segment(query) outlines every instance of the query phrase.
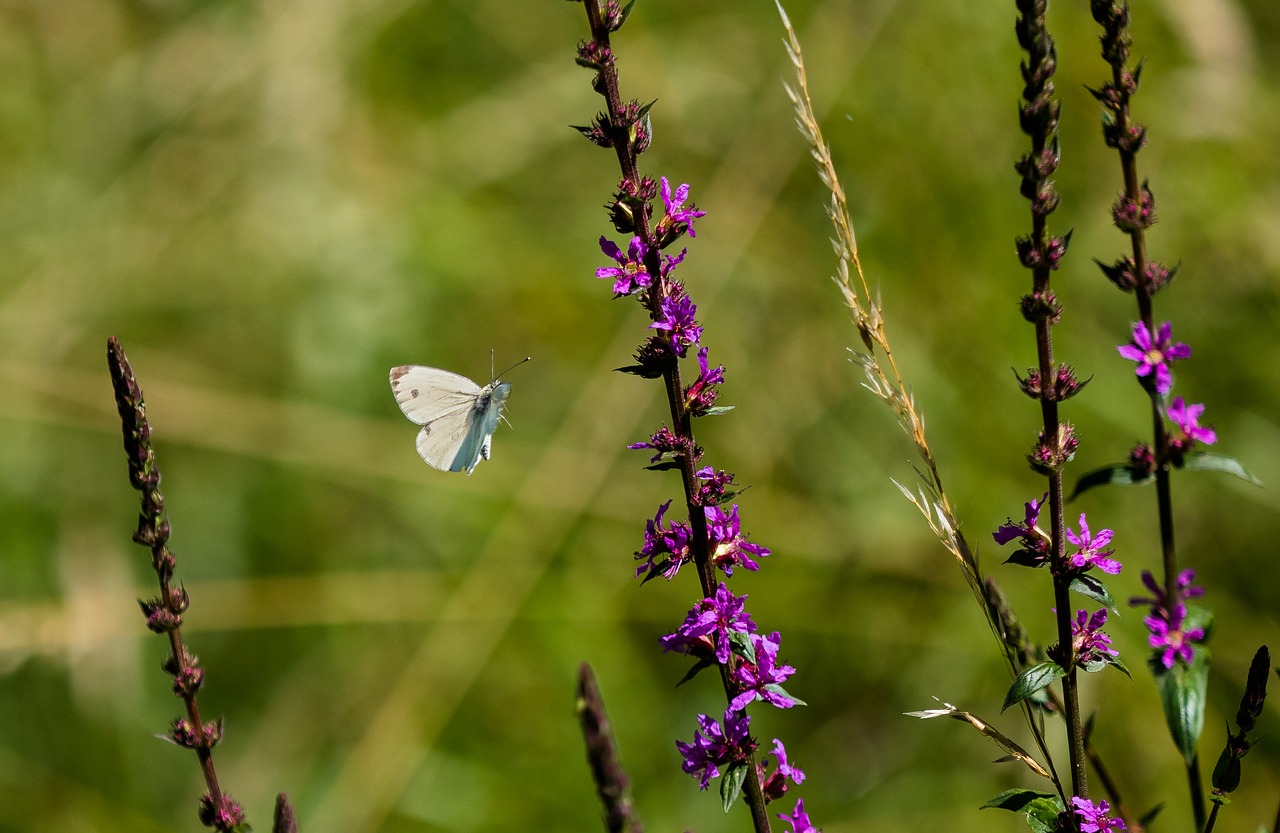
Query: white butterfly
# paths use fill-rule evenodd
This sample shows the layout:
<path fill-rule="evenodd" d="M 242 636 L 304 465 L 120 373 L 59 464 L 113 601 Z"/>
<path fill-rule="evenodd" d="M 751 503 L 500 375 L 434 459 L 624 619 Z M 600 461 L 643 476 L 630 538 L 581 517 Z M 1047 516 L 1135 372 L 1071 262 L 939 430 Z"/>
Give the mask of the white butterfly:
<path fill-rule="evenodd" d="M 416 442 L 418 453 L 432 467 L 444 471 L 466 471 L 469 475 L 481 459 L 490 459 L 491 437 L 501 419 L 501 412 L 510 392 L 510 383 L 495 380 L 483 387 L 461 375 L 440 369 L 422 366 L 404 365 L 390 369 L 390 384 L 401 410 L 411 421 L 422 426 Z"/>

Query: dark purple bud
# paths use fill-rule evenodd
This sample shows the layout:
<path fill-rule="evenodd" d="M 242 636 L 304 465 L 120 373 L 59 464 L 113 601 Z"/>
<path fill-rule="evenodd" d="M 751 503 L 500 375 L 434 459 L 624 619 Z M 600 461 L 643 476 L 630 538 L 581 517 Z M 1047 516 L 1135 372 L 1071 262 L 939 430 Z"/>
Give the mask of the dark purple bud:
<path fill-rule="evenodd" d="M 245 820 L 245 815 L 242 808 L 229 795 L 224 794 L 216 800 L 211 794 L 207 793 L 201 797 L 198 812 L 198 817 L 202 824 L 222 833 L 232 833 L 237 826 L 243 824 Z"/>
<path fill-rule="evenodd" d="M 1145 182 L 1140 195 L 1137 199 L 1131 199 L 1125 195 L 1121 195 L 1113 205 L 1112 210 L 1113 221 L 1120 230 L 1126 233 L 1132 233 L 1146 230 L 1156 223 L 1154 196 Z"/>
<path fill-rule="evenodd" d="M 298 833 L 298 827 L 294 810 L 286 794 L 281 792 L 277 797 L 273 822 L 272 833 Z"/>
<path fill-rule="evenodd" d="M 138 600 L 141 609 L 146 619 L 146 627 L 153 632 L 162 634 L 175 630 L 181 626 L 181 617 L 167 608 L 160 599 Z"/>
<path fill-rule="evenodd" d="M 1036 446 L 1027 458 L 1033 469 L 1041 474 L 1047 475 L 1071 460 L 1078 446 L 1078 439 L 1075 435 L 1073 426 L 1068 423 L 1061 423 L 1056 437 L 1048 438 L 1042 431 L 1038 434 Z"/>
<path fill-rule="evenodd" d="M 189 608 L 190 600 L 188 593 L 182 585 L 177 588 L 170 590 L 170 608 L 177 614 L 182 614 Z"/>
<path fill-rule="evenodd" d="M 1155 458 L 1151 445 L 1144 443 L 1140 443 L 1131 450 L 1128 456 L 1127 464 L 1130 470 L 1140 477 L 1148 477 L 1154 473 L 1156 464 Z"/>
<path fill-rule="evenodd" d="M 172 688 L 175 694 L 185 699 L 194 696 L 202 687 L 204 680 L 204 672 L 202 668 L 191 666 L 182 669 L 174 676 Z"/>
<path fill-rule="evenodd" d="M 601 11 L 601 21 L 605 28 L 610 32 L 614 32 L 618 30 L 625 21 L 625 17 L 617 0 L 607 0 Z"/>
<path fill-rule="evenodd" d="M 614 57 L 608 47 L 593 41 L 585 41 L 578 44 L 576 61 L 579 65 L 592 69 L 599 70 L 614 63 Z"/>
<path fill-rule="evenodd" d="M 1051 270 L 1055 270 L 1059 267 L 1061 260 L 1069 247 L 1072 233 L 1069 231 L 1064 237 L 1050 237 L 1046 253 L 1046 262 Z M 1054 198 L 1056 205 L 1056 194 Z"/>
<path fill-rule="evenodd" d="M 1166 286 L 1175 278 L 1180 266 L 1169 268 L 1158 262 L 1152 260 L 1144 268 L 1142 281 L 1149 295 L 1154 295 Z"/>
<path fill-rule="evenodd" d="M 1042 382 L 1040 374 L 1038 370 L 1033 368 L 1029 368 L 1026 377 L 1019 377 L 1015 370 L 1015 376 L 1018 380 L 1020 388 L 1028 397 L 1038 400 L 1042 394 Z"/>
<path fill-rule="evenodd" d="M 190 749 L 194 749 L 200 747 L 200 740 L 193 727 L 186 718 L 178 718 L 173 721 L 169 733 L 163 737 L 178 746 Z"/>
<path fill-rule="evenodd" d="M 1023 316 L 1028 322 L 1034 323 L 1043 319 L 1048 319 L 1050 323 L 1057 323 L 1060 317 L 1062 309 L 1060 304 L 1052 291 L 1031 293 L 1022 297 L 1020 305 Z"/>
<path fill-rule="evenodd" d="M 1236 722 L 1242 734 L 1252 731 L 1265 703 L 1267 681 L 1270 671 L 1270 659 L 1268 647 L 1264 645 L 1259 648 L 1252 661 L 1247 679 L 1246 688 L 1236 718 Z"/>
<path fill-rule="evenodd" d="M 224 725 L 224 720 L 221 718 L 215 722 L 204 724 L 204 743 L 209 748 L 216 746 L 223 739 Z"/>
<path fill-rule="evenodd" d="M 1122 258 L 1109 265 L 1095 259 L 1094 261 L 1106 276 L 1116 287 L 1125 292 L 1131 292 L 1135 289 L 1137 282 L 1134 272 L 1134 266 L 1132 258 Z"/>

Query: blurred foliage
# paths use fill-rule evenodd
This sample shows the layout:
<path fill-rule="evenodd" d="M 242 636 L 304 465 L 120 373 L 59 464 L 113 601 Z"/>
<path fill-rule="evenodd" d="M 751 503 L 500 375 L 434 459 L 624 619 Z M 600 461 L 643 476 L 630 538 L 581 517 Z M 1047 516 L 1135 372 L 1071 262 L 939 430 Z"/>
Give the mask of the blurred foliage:
<path fill-rule="evenodd" d="M 0 15 L 0 831 L 194 831 L 199 778 L 193 757 L 152 738 L 179 710 L 159 669 L 165 646 L 144 630 L 134 599 L 152 593 L 144 552 L 129 542 L 137 499 L 128 486 L 104 359 L 106 335 L 120 336 L 147 396 L 182 578 L 193 597 L 186 636 L 209 670 L 203 708 L 228 720 L 217 759 L 223 782 L 265 831 L 275 790 L 290 792 L 306 833 L 600 829 L 571 703 L 576 664 L 594 663 L 649 830 L 744 830 L 679 771 L 673 739 L 692 735 L 695 713 L 723 708 L 710 679 L 672 691 L 686 664 L 656 647 L 697 595 L 691 580 L 636 588 L 630 575 L 644 520 L 675 486 L 622 447 L 652 431 L 665 413 L 658 386 L 615 374 L 643 333 L 644 315 L 593 278 L 616 163 L 572 132 L 600 107 L 572 53 L 586 28 L 576 4 L 388 0 L 8 0 Z M 1008 679 L 959 573 L 888 479 L 911 481 L 909 446 L 845 358 L 856 337 L 832 285 L 824 200 L 779 83 L 790 75 L 773 4 L 642 2 L 617 39 L 625 96 L 657 101 L 646 171 L 691 184 L 704 218 L 683 269 L 736 411 L 698 427 L 710 462 L 738 472 L 745 528 L 774 553 L 759 574 L 735 578 L 763 627 L 780 629 L 804 708 L 757 717 L 760 738 L 781 737 L 809 777 L 801 794 L 825 831 L 1020 830 L 1021 820 L 975 809 L 1007 786 L 1043 787 L 962 726 L 901 718 L 941 698 L 994 721 Z M 1011 243 L 1029 224 L 1011 164 L 1026 144 L 1016 129 L 1018 82 L 1013 3 L 792 0 L 813 86 L 854 209 L 863 260 L 882 293 L 899 362 L 912 381 L 958 512 L 1035 637 L 1050 635 L 1043 576 L 996 568 L 987 533 L 1042 489 L 1022 460 L 1039 418 L 1010 375 L 1035 359 L 1015 302 L 1028 283 Z M 1268 484 L 1280 483 L 1277 274 L 1280 269 L 1280 15 L 1273 0 L 1160 0 L 1134 3 L 1135 55 L 1147 58 L 1136 114 L 1151 126 L 1151 147 L 1138 159 L 1160 202 L 1152 254 L 1184 268 L 1156 309 L 1196 351 L 1179 369 L 1178 392 L 1207 404 L 1223 447 Z M 1076 473 L 1119 459 L 1150 430 L 1143 396 L 1115 351 L 1135 311 L 1092 266 L 1125 250 L 1106 213 L 1121 183 L 1087 92 L 1105 73 L 1084 3 L 1053 5 L 1063 109 L 1060 230 L 1075 228 L 1071 253 L 1054 283 L 1066 307 L 1056 351 L 1094 381 L 1068 408 L 1083 437 Z M 1211 767 L 1257 645 L 1278 640 L 1277 492 L 1200 472 L 1176 480 L 1180 557 L 1198 569 L 1218 622 L 1203 757 Z M 492 459 L 468 479 L 427 469 L 386 385 L 390 365 L 424 362 L 485 380 L 492 349 L 500 367 L 526 355 Z M 1106 673 L 1090 680 L 1085 707 L 1101 706 L 1096 740 L 1135 809 L 1167 801 L 1161 829 L 1187 829 L 1186 789 L 1149 680 Z M 1080 507 L 1113 529 L 1126 572 L 1111 586 L 1118 599 L 1134 595 L 1156 552 L 1153 495 L 1136 489 L 1091 492 Z M 1268 738 L 1251 755 L 1219 830 L 1252 830 L 1275 813 L 1280 747 Z M 1128 612 L 1110 629 L 1126 657 L 1145 652 L 1139 613 Z M 1276 698 L 1259 729 L 1276 737 Z M 1012 714 L 999 727 L 1026 740 Z"/>

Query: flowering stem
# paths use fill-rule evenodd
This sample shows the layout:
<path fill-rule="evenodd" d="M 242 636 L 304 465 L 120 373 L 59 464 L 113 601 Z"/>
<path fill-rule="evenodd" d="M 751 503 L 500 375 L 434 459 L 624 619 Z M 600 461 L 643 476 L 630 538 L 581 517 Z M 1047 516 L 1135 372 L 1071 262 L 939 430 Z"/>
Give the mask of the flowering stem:
<path fill-rule="evenodd" d="M 190 603 L 185 589 L 171 586 L 176 560 L 167 543 L 170 529 L 160 488 L 161 476 L 150 440 L 151 432 L 142 393 L 119 341 L 111 336 L 108 340 L 107 358 L 118 410 L 122 423 L 124 446 L 128 460 L 131 485 L 142 494 L 138 527 L 132 540 L 150 550 L 152 565 L 159 582 L 160 598 L 141 603 L 150 630 L 167 635 L 171 652 L 163 667 L 173 678 L 173 690 L 183 700 L 187 717 L 174 723 L 169 738 L 177 744 L 195 750 L 208 792 L 201 800 L 200 819 L 208 826 L 221 830 L 231 830 L 243 822 L 243 811 L 220 788 L 211 750 L 221 737 L 221 723 L 204 723 L 197 702 L 197 693 L 203 684 L 204 673 L 195 656 L 184 645 L 181 634 L 181 616 Z"/>
<path fill-rule="evenodd" d="M 577 691 L 577 710 L 587 748 L 588 761 L 591 766 L 599 797 L 605 809 L 605 826 L 608 833 L 642 833 L 643 829 L 636 815 L 628 792 L 629 781 L 620 764 L 610 722 L 605 711 L 603 699 L 590 666 L 584 662 L 580 667 Z"/>
<path fill-rule="evenodd" d="M 704 597 L 714 596 L 717 584 L 709 546 L 709 536 L 705 509 L 698 502 L 699 484 L 696 474 L 695 443 L 690 412 L 686 405 L 684 388 L 676 355 L 669 351 L 663 363 L 662 376 L 667 395 L 673 431 L 683 444 L 685 451 L 679 455 L 681 476 L 691 531 L 690 547 Z M 634 195 L 642 188 L 642 180 L 637 163 L 636 118 L 628 118 L 627 107 L 620 95 L 617 72 L 610 45 L 610 30 L 603 13 L 601 0 L 584 0 L 594 53 L 599 58 L 595 89 L 606 101 L 606 117 L 598 121 L 615 151 L 621 169 L 624 191 Z M 661 304 L 671 285 L 664 275 L 661 251 L 662 244 L 650 223 L 645 205 L 632 213 L 635 234 L 645 246 L 644 267 L 653 280 L 644 297 L 651 320 L 659 321 Z M 744 781 L 744 795 L 757 833 L 769 833 L 771 828 L 764 797 L 759 780 L 754 752 L 747 749 L 746 754 L 748 774 Z M 718 664 L 726 699 L 732 701 L 737 691 L 731 675 L 739 660 L 731 655 L 729 662 Z"/>
<path fill-rule="evenodd" d="M 1070 576 L 1058 567 L 1066 565 L 1064 507 L 1061 468 L 1075 449 L 1069 425 L 1062 423 L 1058 411 L 1058 393 L 1054 383 L 1060 375 L 1053 361 L 1051 328 L 1060 315 L 1060 307 L 1050 288 L 1050 277 L 1066 250 L 1069 239 L 1050 236 L 1046 220 L 1056 207 L 1059 199 L 1050 178 L 1059 164 L 1057 129 L 1060 105 L 1054 97 L 1053 75 L 1056 67 L 1056 49 L 1046 24 L 1047 0 L 1016 0 L 1020 15 L 1016 27 L 1019 43 L 1029 56 L 1022 66 L 1024 84 L 1021 126 L 1031 140 L 1031 150 L 1015 167 L 1022 176 L 1022 193 L 1031 203 L 1032 233 L 1017 242 L 1021 263 L 1032 272 L 1033 291 L 1022 299 L 1023 316 L 1035 326 L 1038 386 L 1023 386 L 1040 401 L 1043 433 L 1030 459 L 1034 468 L 1047 476 L 1051 524 L 1050 561 L 1052 565 L 1060 664 L 1068 672 L 1063 680 L 1063 700 L 1068 732 L 1073 795 L 1087 799 L 1086 763 L 1075 667 L 1069 592 Z"/>
<path fill-rule="evenodd" d="M 1173 275 L 1148 258 L 1145 232 L 1155 221 L 1154 198 L 1145 181 L 1140 183 L 1136 163 L 1136 155 L 1146 143 L 1146 127 L 1131 118 L 1130 99 L 1138 90 L 1142 65 L 1133 71 L 1128 68 L 1132 38 L 1129 28 L 1129 9 L 1127 4 L 1106 0 L 1091 0 L 1092 17 L 1103 27 L 1102 56 L 1112 70 L 1110 83 L 1094 93 L 1106 110 L 1103 127 L 1106 143 L 1117 150 L 1124 183 L 1124 192 L 1112 210 L 1118 227 L 1130 237 L 1132 256 L 1131 264 L 1117 263 L 1113 269 L 1128 265 L 1130 280 L 1119 285 L 1133 290 L 1137 303 L 1139 320 L 1150 334 L 1158 333 L 1151 298 Z M 1151 411 L 1156 490 L 1166 602 L 1168 611 L 1176 610 L 1182 599 L 1174 536 L 1170 468 L 1170 446 L 1162 405 L 1163 393 L 1157 384 L 1148 388 Z M 1205 828 L 1205 810 L 1198 755 L 1194 755 L 1185 765 L 1196 828 Z"/>

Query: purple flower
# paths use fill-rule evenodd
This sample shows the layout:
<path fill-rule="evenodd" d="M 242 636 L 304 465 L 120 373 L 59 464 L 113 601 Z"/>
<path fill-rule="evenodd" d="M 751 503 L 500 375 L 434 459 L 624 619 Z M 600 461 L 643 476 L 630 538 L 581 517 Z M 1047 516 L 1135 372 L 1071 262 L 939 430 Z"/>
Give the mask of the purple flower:
<path fill-rule="evenodd" d="M 625 254 L 611 241 L 602 235 L 599 242 L 601 250 L 619 265 L 615 267 L 601 267 L 596 270 L 596 277 L 601 279 L 610 278 L 614 280 L 613 290 L 615 297 L 629 295 L 640 289 L 650 287 L 652 278 L 643 261 L 648 249 L 639 236 L 633 236 Z"/>
<path fill-rule="evenodd" d="M 1068 527 L 1066 534 L 1067 540 L 1080 549 L 1068 557 L 1069 564 L 1076 570 L 1082 572 L 1094 567 L 1112 575 L 1118 574 L 1122 568 L 1121 563 L 1110 557 L 1115 551 L 1103 549 L 1111 540 L 1114 534 L 1113 530 L 1105 529 L 1098 532 L 1096 536 L 1092 535 L 1087 525 L 1086 517 L 1083 513 L 1078 517 L 1081 531 L 1079 536 Z"/>
<path fill-rule="evenodd" d="M 704 508 L 711 546 L 711 563 L 723 570 L 726 576 L 731 576 L 735 567 L 741 567 L 750 571 L 758 571 L 759 565 L 751 556 L 762 557 L 770 555 L 772 551 L 748 541 L 741 533 L 738 512 L 738 507 L 735 503 L 727 514 L 718 506 L 709 506 Z"/>
<path fill-rule="evenodd" d="M 1124 830 L 1125 826 L 1122 820 L 1109 816 L 1111 807 L 1108 802 L 1104 800 L 1099 801 L 1096 805 L 1091 801 L 1073 796 L 1070 801 L 1074 809 L 1074 813 L 1080 817 L 1080 823 L 1079 828 L 1082 833 L 1107 833 Z"/>
<path fill-rule="evenodd" d="M 672 351 L 681 358 L 685 357 L 689 347 L 698 343 L 703 329 L 695 320 L 696 306 L 682 291 L 662 298 L 659 308 L 659 318 L 648 328 L 667 331 Z"/>
<path fill-rule="evenodd" d="M 676 741 L 677 748 L 683 758 L 682 771 L 698 778 L 700 789 L 706 790 L 711 779 L 720 775 L 719 767 L 746 758 L 752 748 L 748 731 L 750 718 L 744 713 L 725 712 L 723 729 L 714 718 L 701 714 L 697 718 L 699 726 L 691 743 Z"/>
<path fill-rule="evenodd" d="M 636 569 L 635 578 L 646 574 L 646 580 L 660 574 L 669 580 L 675 576 L 683 564 L 692 559 L 689 544 L 691 537 L 691 530 L 688 525 L 680 522 L 672 522 L 669 528 L 663 526 L 663 516 L 671 503 L 670 499 L 660 507 L 655 517 L 646 522 L 645 537 L 642 549 L 635 554 L 636 559 L 646 561 Z"/>
<path fill-rule="evenodd" d="M 1106 661 L 1104 655 L 1117 656 L 1119 651 L 1110 648 L 1111 641 L 1109 636 L 1100 630 L 1107 620 L 1107 609 L 1101 608 L 1090 617 L 1087 610 L 1081 609 L 1076 612 L 1076 616 L 1071 628 L 1073 648 L 1076 663 L 1085 666 Z"/>
<path fill-rule="evenodd" d="M 723 470 L 716 471 L 710 466 L 705 466 L 694 473 L 701 482 L 696 500 L 699 505 L 705 506 L 719 504 L 724 498 L 727 487 L 733 484 L 734 474 Z"/>
<path fill-rule="evenodd" d="M 652 277 L 643 261 L 650 250 L 637 235 L 632 237 L 625 254 L 613 242 L 602 236 L 599 242 L 601 250 L 619 265 L 612 267 L 601 267 L 596 270 L 596 278 L 614 280 L 613 290 L 615 297 L 631 295 L 641 289 L 648 288 L 652 283 Z M 661 263 L 661 276 L 665 278 L 685 257 L 687 250 L 683 250 L 676 257 L 663 255 Z"/>
<path fill-rule="evenodd" d="M 698 359 L 700 370 L 699 378 L 685 390 L 685 405 L 691 416 L 697 417 L 705 416 L 716 400 L 718 393 L 716 386 L 724 382 L 724 369 L 722 365 L 711 369 L 707 357 L 710 348 L 702 347 L 698 352 Z"/>
<path fill-rule="evenodd" d="M 1185 453 L 1197 442 L 1209 445 L 1216 443 L 1216 433 L 1211 427 L 1202 427 L 1197 423 L 1206 406 L 1202 404 L 1187 405 L 1182 397 L 1174 397 L 1166 409 L 1166 414 L 1169 419 L 1179 430 L 1180 436 L 1170 440 L 1171 449 L 1180 453 Z"/>
<path fill-rule="evenodd" d="M 1161 649 L 1160 661 L 1165 669 L 1172 669 L 1179 659 L 1188 666 L 1192 663 L 1194 654 L 1191 643 L 1202 641 L 1205 637 L 1205 631 L 1201 628 L 1182 630 L 1187 610 L 1185 605 L 1180 602 L 1167 615 L 1163 609 L 1157 609 L 1143 621 L 1149 631 L 1149 643 L 1152 648 Z"/>
<path fill-rule="evenodd" d="M 1132 340 L 1130 344 L 1122 345 L 1117 348 L 1119 352 L 1124 358 L 1137 362 L 1135 372 L 1138 377 L 1145 378 L 1155 372 L 1155 391 L 1162 395 L 1168 392 L 1172 384 L 1172 379 L 1169 365 L 1172 361 L 1188 358 L 1191 354 L 1191 348 L 1184 343 L 1171 342 L 1171 322 L 1165 322 L 1160 325 L 1158 336 L 1154 338 L 1143 322 L 1135 322 L 1132 326 Z"/>
<path fill-rule="evenodd" d="M 647 440 L 627 445 L 628 449 L 636 450 L 646 448 L 656 451 L 655 455 L 650 458 L 650 463 L 656 462 L 665 455 L 676 455 L 686 453 L 690 446 L 688 439 L 679 437 L 664 425 Z"/>
<path fill-rule="evenodd" d="M 1151 571 L 1143 571 L 1141 578 L 1142 583 L 1154 595 L 1150 597 L 1132 597 L 1129 601 L 1130 606 L 1150 605 L 1152 614 L 1165 610 L 1168 605 L 1168 599 L 1164 589 L 1157 581 Z M 1179 573 L 1176 581 L 1177 585 L 1176 592 L 1178 599 L 1192 598 L 1202 596 L 1205 588 L 1191 584 L 1195 577 L 1195 569 L 1189 568 Z"/>
<path fill-rule="evenodd" d="M 1020 524 L 1015 523 L 1011 518 L 992 535 L 996 543 L 1002 545 L 1016 539 L 1021 539 L 1021 548 L 1008 560 L 1029 566 L 1040 566 L 1049 560 L 1049 537 L 1037 527 L 1039 515 L 1049 497 L 1047 492 L 1038 500 L 1033 499 L 1025 504 L 1024 521 Z"/>
<path fill-rule="evenodd" d="M 673 633 L 660 638 L 665 650 L 700 656 L 714 655 L 720 665 L 728 664 L 731 652 L 731 633 L 749 634 L 756 631 L 756 625 L 744 608 L 747 595 L 734 596 L 724 583 L 720 583 L 714 596 L 705 598 L 691 608 L 684 623 Z"/>
<path fill-rule="evenodd" d="M 785 748 L 780 740 L 774 738 L 773 754 L 777 761 L 775 770 L 766 776 L 769 760 L 766 755 L 757 763 L 757 773 L 763 794 L 767 803 L 777 800 L 788 791 L 790 784 L 801 784 L 805 779 L 805 773 L 796 766 L 789 764 Z"/>
<path fill-rule="evenodd" d="M 798 799 L 795 809 L 791 815 L 783 813 L 778 814 L 778 818 L 788 823 L 791 827 L 792 833 L 819 833 L 819 829 L 813 826 L 808 815 L 805 811 L 803 799 Z"/>
<path fill-rule="evenodd" d="M 697 237 L 692 225 L 695 219 L 705 216 L 706 212 L 700 211 L 691 203 L 687 208 L 684 204 L 688 197 L 690 188 L 689 184 L 681 184 L 673 193 L 667 177 L 661 177 L 661 194 L 664 207 L 664 216 L 657 225 L 656 233 L 663 248 L 686 232 L 692 237 Z"/>
<path fill-rule="evenodd" d="M 777 665 L 777 654 L 781 639 L 780 634 L 776 631 L 766 638 L 753 634 L 750 638 L 755 655 L 755 665 L 744 659 L 734 667 L 732 678 L 741 689 L 728 706 L 731 711 L 743 710 L 751 701 L 759 699 L 780 708 L 790 708 L 796 704 L 795 700 L 779 690 L 782 683 L 797 670 L 789 665 Z"/>

